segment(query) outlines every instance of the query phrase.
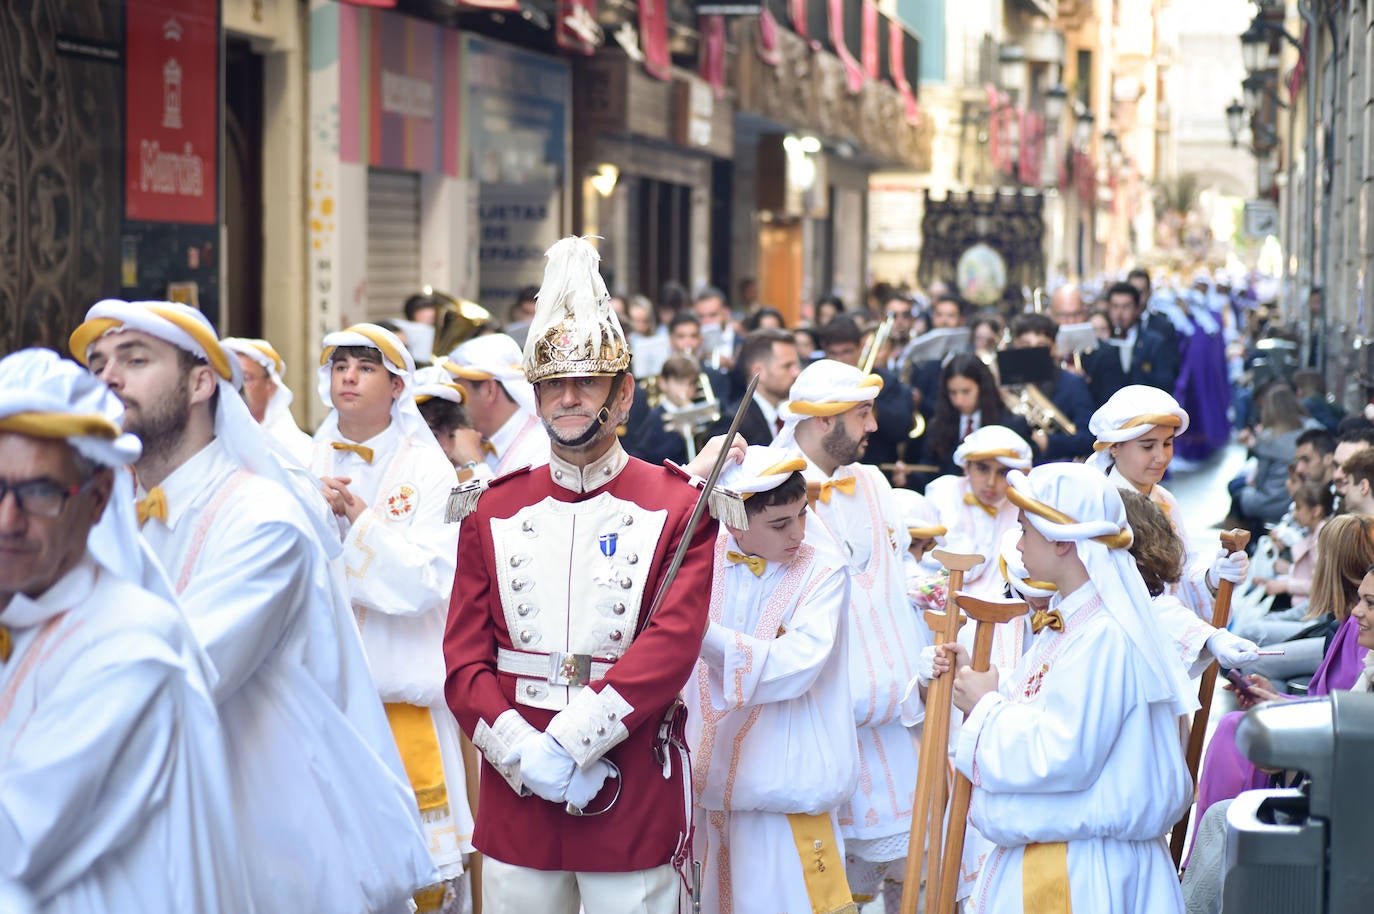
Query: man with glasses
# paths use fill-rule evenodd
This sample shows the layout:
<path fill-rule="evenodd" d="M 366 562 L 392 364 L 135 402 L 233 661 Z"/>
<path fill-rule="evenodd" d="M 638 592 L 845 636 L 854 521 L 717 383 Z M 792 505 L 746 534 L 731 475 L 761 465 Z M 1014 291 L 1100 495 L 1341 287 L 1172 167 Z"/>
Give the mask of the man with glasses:
<path fill-rule="evenodd" d="M 149 572 L 134 523 L 126 465 L 140 455 L 140 442 L 122 429 L 123 409 L 104 384 L 48 350 L 20 351 L 0 360 L 0 688 L 5 696 L 0 722 L 0 845 L 6 877 L 16 879 L 42 911 L 191 911 L 231 914 L 249 909 L 246 875 L 238 852 L 223 743 L 209 683 L 216 675 L 164 586 L 158 594 L 141 585 Z"/>

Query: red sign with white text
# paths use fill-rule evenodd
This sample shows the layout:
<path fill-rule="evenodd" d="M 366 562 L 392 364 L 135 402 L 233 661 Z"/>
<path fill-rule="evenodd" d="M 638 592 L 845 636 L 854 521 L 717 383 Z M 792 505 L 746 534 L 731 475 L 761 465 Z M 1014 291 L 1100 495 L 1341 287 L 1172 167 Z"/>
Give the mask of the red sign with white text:
<path fill-rule="evenodd" d="M 126 216 L 128 220 L 212 225 L 217 222 L 217 168 L 219 97 L 219 0 L 128 0 L 126 16 Z"/>

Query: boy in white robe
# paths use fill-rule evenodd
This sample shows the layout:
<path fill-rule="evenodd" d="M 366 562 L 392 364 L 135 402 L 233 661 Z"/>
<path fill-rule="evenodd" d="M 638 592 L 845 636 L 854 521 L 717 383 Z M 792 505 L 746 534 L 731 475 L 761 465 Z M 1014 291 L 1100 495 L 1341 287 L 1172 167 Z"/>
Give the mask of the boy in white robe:
<path fill-rule="evenodd" d="M 1249 573 L 1249 558 L 1243 550 L 1230 553 L 1220 548 L 1214 558 L 1195 555 L 1189 546 L 1189 534 L 1180 525 L 1182 513 L 1177 500 L 1161 483 L 1173 458 L 1175 437 L 1188 431 L 1189 415 L 1170 394 L 1148 385 L 1129 385 L 1118 390 L 1093 415 L 1089 426 L 1096 439 L 1093 455 L 1086 464 L 1105 473 L 1114 484 L 1122 488 L 1132 488 L 1151 499 L 1164 511 L 1187 549 L 1183 577 L 1172 589 L 1182 602 L 1203 619 L 1211 619 L 1213 597 L 1222 579 L 1243 584 Z"/>
<path fill-rule="evenodd" d="M 891 485 L 877 468 L 859 463 L 876 425 L 872 405 L 883 383 L 879 377 L 825 358 L 806 367 L 791 386 L 790 400 L 778 409 L 785 426 L 773 444 L 780 447 L 796 446 L 808 462 L 804 473 L 818 524 L 836 542 L 849 570 L 851 584 L 846 633 L 849 679 L 859 750 L 859 785 L 837 813 L 847 852 L 846 870 L 857 900 L 868 901 L 881 890 L 891 911 L 900 897 L 916 779 L 918 748 L 903 719 L 903 701 L 922 648 L 930 643 L 930 630 L 911 608 L 906 592 L 905 560 L 910 537 L 893 498 Z"/>
<path fill-rule="evenodd" d="M 851 796 L 857 776 L 857 749 L 846 668 L 844 613 L 849 600 L 849 582 L 844 563 L 822 531 L 809 526 L 803 461 L 794 451 L 773 447 L 749 447 L 742 463 L 727 466 L 718 487 L 744 495 L 749 524 L 745 530 L 722 525 L 715 547 L 716 567 L 710 600 L 710 621 L 695 672 L 685 691 L 696 803 L 696 855 L 703 865 L 701 910 L 707 914 L 760 912 L 798 914 L 842 909 L 852 903 L 843 867 L 843 846 L 835 821 L 835 809 Z"/>
<path fill-rule="evenodd" d="M 953 460 L 964 472 L 963 476 L 946 475 L 931 481 L 926 489 L 926 497 L 934 505 L 942 523 L 948 528 L 947 548 L 954 552 L 983 555 L 987 561 L 969 571 L 965 577 L 964 590 L 978 596 L 993 596 L 1001 593 L 1004 586 L 995 558 L 1004 533 L 1016 526 L 1016 510 L 1006 498 L 1008 470 L 1029 470 L 1032 464 L 1031 446 L 1014 432 L 1002 426 L 992 425 L 979 428 L 969 434 L 954 452 Z"/>
<path fill-rule="evenodd" d="M 97 914 L 199 912 L 218 914 L 252 911 L 238 845 L 222 738 L 209 683 L 215 675 L 176 605 L 139 585 L 145 574 L 161 575 L 144 565 L 125 466 L 140 455 L 139 440 L 122 432 L 123 407 L 103 383 L 49 350 L 32 349 L 0 359 L 0 758 L 0 882 L 16 881 L 35 906 L 21 905 L 13 891 L 0 891 L 0 910 Z M 93 527 L 102 528 L 107 549 L 96 553 Z"/>
<path fill-rule="evenodd" d="M 294 461 L 303 467 L 309 463 L 312 447 L 312 437 L 300 429 L 290 411 L 294 396 L 283 380 L 286 367 L 283 358 L 268 341 L 262 339 L 229 337 L 221 340 L 221 345 L 240 359 L 243 371 L 242 393 L 252 415 Z"/>
<path fill-rule="evenodd" d="M 166 570 L 195 633 L 219 673 L 214 693 L 227 739 L 232 789 L 257 912 L 393 911 L 403 909 L 415 889 L 438 879 L 424 845 L 413 795 L 401 777 L 393 746 L 370 740 L 381 705 L 357 687 L 366 670 L 355 628 L 338 616 L 316 508 L 294 485 L 233 386 L 239 362 L 222 347 L 205 317 L 186 305 L 108 300 L 95 304 L 69 346 L 126 404 L 126 426 L 142 435 L 145 450 L 137 465 L 143 534 Z"/>
<path fill-rule="evenodd" d="M 455 569 L 458 525 L 444 523 L 448 497 L 457 480 L 454 468 L 422 418 L 412 392 L 414 364 L 409 352 L 392 333 L 376 325 L 362 324 L 325 336 L 318 391 L 331 412 L 317 432 L 311 470 L 321 479 L 338 521 L 351 600 L 375 683 L 385 707 L 425 825 L 431 857 L 447 885 L 416 896 L 421 912 L 458 907 L 470 888 L 458 879 L 464 872 L 464 856 L 472 851 L 473 817 L 467 800 L 465 771 L 458 726 L 444 699 L 443 632 Z"/>
<path fill-rule="evenodd" d="M 1057 587 L 1049 609 L 1032 615 L 1033 640 L 1010 677 L 972 671 L 963 648 L 941 645 L 956 656 L 954 704 L 967 715 L 956 748 L 956 767 L 974 783 L 969 821 L 997 847 L 982 869 L 968 908 L 976 912 L 1083 911 L 1144 914 L 1181 912 L 1183 900 L 1163 836 L 1192 799 L 1192 782 L 1183 755 L 1183 717 L 1197 707 L 1191 686 L 1171 645 L 1154 620 L 1148 593 L 1127 549 L 1132 537 L 1119 494 L 1103 474 L 1078 464 L 1051 464 L 1009 474 L 1009 496 L 1021 511 L 1023 533 L 1020 549 L 1028 575 Z"/>

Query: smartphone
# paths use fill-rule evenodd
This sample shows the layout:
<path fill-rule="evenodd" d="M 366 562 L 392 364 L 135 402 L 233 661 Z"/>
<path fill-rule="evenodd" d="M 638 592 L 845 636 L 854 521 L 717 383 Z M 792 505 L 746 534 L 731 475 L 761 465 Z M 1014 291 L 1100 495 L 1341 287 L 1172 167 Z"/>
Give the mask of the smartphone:
<path fill-rule="evenodd" d="M 1224 672 L 1225 676 L 1233 685 L 1238 693 L 1242 694 L 1249 699 L 1258 699 L 1258 695 L 1254 690 L 1246 678 L 1238 670 L 1230 669 Z"/>

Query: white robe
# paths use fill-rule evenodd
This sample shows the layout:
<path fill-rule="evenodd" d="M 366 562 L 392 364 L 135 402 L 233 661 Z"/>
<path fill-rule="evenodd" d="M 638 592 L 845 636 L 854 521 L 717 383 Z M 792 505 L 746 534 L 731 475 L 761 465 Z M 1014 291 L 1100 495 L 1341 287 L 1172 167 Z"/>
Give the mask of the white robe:
<path fill-rule="evenodd" d="M 525 466 L 537 467 L 549 463 L 550 446 L 548 434 L 539 417 L 518 409 L 490 439 L 484 458 L 494 476 L 501 476 Z"/>
<path fill-rule="evenodd" d="M 338 705 L 340 657 L 347 654 L 332 606 L 317 593 L 325 556 L 295 498 L 277 485 L 240 469 L 216 440 L 176 469 L 161 485 L 167 504 L 167 521 L 149 520 L 142 532 L 168 572 L 196 635 L 220 677 L 214 690 L 227 740 L 232 788 L 257 912 L 389 911 L 405 903 L 416 888 L 435 881 L 410 787 L 369 745 Z"/>
<path fill-rule="evenodd" d="M 448 495 L 456 482 L 454 470 L 438 448 L 421 447 L 405 438 L 395 421 L 366 444 L 374 449 L 371 465 L 352 452 L 334 450 L 330 442 L 340 439 L 331 421 L 316 441 L 312 469 L 316 475 L 350 477 L 349 491 L 369 505 L 352 524 L 343 517 L 343 560 L 348 589 L 377 692 L 384 703 L 403 703 L 429 708 L 438 741 L 448 801 L 446 808 L 422 812 L 431 857 L 445 879 L 463 874 L 463 855 L 472 852 L 473 815 L 469 806 L 458 725 L 444 698 L 443 634 L 454 577 L 459 524 L 444 523 Z"/>
<path fill-rule="evenodd" d="M 851 595 L 846 634 L 850 688 L 859 748 L 859 786 L 838 813 L 842 833 L 856 854 L 878 853 L 873 862 L 899 859 L 905 855 L 905 837 L 909 832 L 918 763 L 918 744 L 902 721 L 902 705 L 921 650 L 931 642 L 931 631 L 912 609 L 906 594 L 904 558 L 911 540 L 885 477 L 876 468 L 857 464 L 838 468 L 834 478 L 856 477 L 856 488 L 853 496 L 834 491 L 828 504 L 815 502 L 815 514 L 838 545 L 851 573 Z M 804 475 L 810 484 L 828 479 L 809 459 Z M 876 845 L 854 844 L 855 840 Z"/>
<path fill-rule="evenodd" d="M 1001 679 L 998 691 L 980 700 L 964 723 L 957 745 L 956 767 L 974 782 L 969 821 L 997 847 L 983 867 L 968 910 L 1001 914 L 1023 911 L 1022 861 L 1027 843 L 1067 842 L 1067 876 L 1074 910 L 1118 914 L 1175 914 L 1183 909 L 1178 880 L 1163 837 L 1193 798 L 1193 784 L 1184 760 L 1182 722 L 1165 704 L 1146 703 L 1146 672 L 1140 656 L 1090 583 L 1064 598 L 1053 598 L 1065 621 L 1064 632 L 1042 629 L 1011 676 Z"/>
<path fill-rule="evenodd" d="M 844 619 L 849 597 L 848 573 L 823 531 L 811 529 L 797 555 L 786 566 L 770 562 L 759 577 L 745 565 L 727 562 L 726 552 L 740 547 L 722 526 L 715 548 L 716 569 L 710 601 L 710 623 L 694 676 L 685 690 L 688 743 L 692 750 L 697 856 L 704 861 L 702 911 L 709 912 L 763 910 L 803 913 L 812 910 L 787 813 L 830 814 L 854 792 L 857 775 L 857 746 L 847 674 Z"/>
<path fill-rule="evenodd" d="M 1018 510 L 1005 498 L 996 507 L 996 516 L 989 515 L 978 505 L 965 504 L 964 499 L 971 491 L 967 477 L 946 475 L 931 481 L 925 489 L 926 498 L 937 512 L 941 524 L 948 528 L 945 549 L 951 552 L 982 555 L 986 560 L 965 574 L 963 590 L 981 597 L 993 597 L 1001 594 L 1006 584 L 999 571 L 998 557 L 1003 535 L 1018 524 Z"/>
<path fill-rule="evenodd" d="M 251 910 L 218 719 L 206 679 L 213 674 L 178 609 L 100 566 L 88 555 L 36 600 L 17 593 L 0 616 L 13 638 L 13 653 L 0 668 L 0 879 L 18 880 L 40 910 L 75 914 L 121 914 L 125 912 L 227 914 Z"/>
<path fill-rule="evenodd" d="M 313 447 L 313 438 L 297 426 L 288 408 L 276 409 L 269 407 L 262 423 L 263 429 L 274 438 L 297 464 L 303 467 L 308 465 L 311 458 Z"/>

